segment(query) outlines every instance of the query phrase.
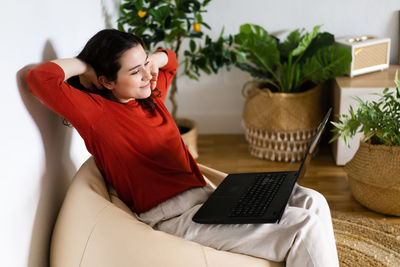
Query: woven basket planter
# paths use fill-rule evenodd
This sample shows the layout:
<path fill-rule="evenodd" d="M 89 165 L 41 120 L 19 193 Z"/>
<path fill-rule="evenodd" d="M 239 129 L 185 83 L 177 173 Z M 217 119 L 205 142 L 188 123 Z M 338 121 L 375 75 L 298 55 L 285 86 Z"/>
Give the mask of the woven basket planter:
<path fill-rule="evenodd" d="M 346 164 L 345 169 L 348 176 L 348 180 L 351 191 L 355 199 L 368 208 L 375 211 L 386 214 L 400 216 L 400 147 L 379 145 L 372 145 L 361 141 L 360 146 L 352 160 Z"/>
<path fill-rule="evenodd" d="M 276 161 L 300 161 L 304 154 L 308 144 L 322 119 L 323 114 L 321 102 L 322 92 L 321 86 L 315 87 L 305 92 L 297 93 L 273 93 L 268 88 L 259 89 L 263 86 L 259 83 L 247 82 L 243 88 L 243 94 L 246 99 L 243 115 L 242 125 L 245 130 L 245 136 L 248 143 L 250 154 L 256 157 Z"/>

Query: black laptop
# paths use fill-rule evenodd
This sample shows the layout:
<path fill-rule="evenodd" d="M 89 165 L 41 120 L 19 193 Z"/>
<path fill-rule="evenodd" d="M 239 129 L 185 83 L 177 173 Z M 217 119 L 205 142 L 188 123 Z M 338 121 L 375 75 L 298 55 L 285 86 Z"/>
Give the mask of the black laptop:
<path fill-rule="evenodd" d="M 330 116 L 331 108 L 330 108 L 319 126 L 308 147 L 303 158 L 298 171 L 251 173 L 229 174 L 211 195 L 193 217 L 194 222 L 205 224 L 236 224 L 259 223 L 272 223 L 279 222 L 291 195 L 295 184 L 298 178 L 303 175 L 305 170 L 304 166 L 309 160 L 310 156 L 314 153 L 323 131 Z"/>

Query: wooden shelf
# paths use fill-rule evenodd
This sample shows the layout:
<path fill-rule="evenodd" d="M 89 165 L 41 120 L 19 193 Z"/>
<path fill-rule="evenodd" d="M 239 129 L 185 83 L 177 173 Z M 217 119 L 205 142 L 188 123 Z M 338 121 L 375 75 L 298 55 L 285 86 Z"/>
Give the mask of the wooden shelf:
<path fill-rule="evenodd" d="M 390 65 L 388 69 L 358 76 L 351 78 L 347 76 L 335 78 L 337 83 L 340 88 L 394 88 L 395 86 L 394 80 L 395 76 L 396 70 L 400 70 L 400 65 Z"/>

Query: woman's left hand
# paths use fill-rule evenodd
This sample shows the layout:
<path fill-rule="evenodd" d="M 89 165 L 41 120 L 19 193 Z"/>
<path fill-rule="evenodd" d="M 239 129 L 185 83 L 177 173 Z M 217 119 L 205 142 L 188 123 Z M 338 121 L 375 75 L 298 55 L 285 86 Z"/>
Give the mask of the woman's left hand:
<path fill-rule="evenodd" d="M 158 75 L 159 69 L 159 65 L 157 59 L 153 56 L 154 54 L 149 56 L 149 69 L 151 76 L 150 82 L 151 90 L 154 90 L 156 87 Z"/>
<path fill-rule="evenodd" d="M 158 77 L 159 69 L 160 68 L 164 67 L 168 62 L 168 58 L 167 53 L 159 51 L 161 52 L 156 52 L 150 55 L 149 58 L 150 64 L 149 62 L 150 73 L 152 77 L 150 81 L 151 85 L 151 89 L 154 90 L 156 86 Z"/>

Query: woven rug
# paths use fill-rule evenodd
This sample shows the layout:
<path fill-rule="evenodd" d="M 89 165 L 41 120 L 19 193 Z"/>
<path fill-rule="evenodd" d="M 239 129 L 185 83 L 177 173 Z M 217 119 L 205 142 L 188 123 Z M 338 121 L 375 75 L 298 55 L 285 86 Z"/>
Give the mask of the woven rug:
<path fill-rule="evenodd" d="M 389 266 L 391 267 L 400 266 L 400 226 L 395 226 L 373 219 L 347 213 L 339 212 L 332 212 L 333 225 L 334 229 L 340 264 L 341 267 L 348 266 L 360 266 L 364 267 L 371 266 Z"/>

